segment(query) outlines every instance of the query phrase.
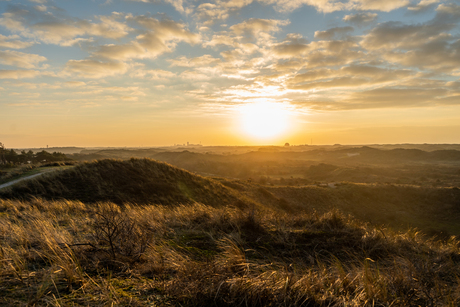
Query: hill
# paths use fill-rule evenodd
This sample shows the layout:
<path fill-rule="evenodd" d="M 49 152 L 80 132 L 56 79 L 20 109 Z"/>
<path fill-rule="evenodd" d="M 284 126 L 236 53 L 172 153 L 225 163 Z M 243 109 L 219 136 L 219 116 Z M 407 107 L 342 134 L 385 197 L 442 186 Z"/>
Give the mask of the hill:
<path fill-rule="evenodd" d="M 29 199 L 33 198 L 78 200 L 84 202 L 95 202 L 108 201 L 120 204 L 128 203 L 173 205 L 197 202 L 212 206 L 239 205 L 250 202 L 233 190 L 214 180 L 202 177 L 164 163 L 148 159 L 132 159 L 124 161 L 107 159 L 93 162 L 82 163 L 73 168 L 44 175 L 32 180 L 25 181 L 9 189 L 0 190 L 0 198 L 6 198 Z"/>

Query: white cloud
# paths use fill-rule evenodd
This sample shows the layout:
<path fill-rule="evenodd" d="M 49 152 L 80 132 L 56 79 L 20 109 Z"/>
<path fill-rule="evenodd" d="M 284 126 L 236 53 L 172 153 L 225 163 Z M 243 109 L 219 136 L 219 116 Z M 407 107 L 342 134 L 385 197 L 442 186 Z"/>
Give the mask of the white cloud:
<path fill-rule="evenodd" d="M 0 51 L 0 63 L 7 65 L 15 66 L 23 68 L 31 69 L 32 68 L 36 68 L 38 64 L 42 62 L 48 60 L 44 57 L 39 55 L 19 52 L 17 51 L 6 50 L 4 51 Z"/>
<path fill-rule="evenodd" d="M 38 11 L 42 12 L 46 12 L 47 11 L 47 7 L 44 5 L 38 5 L 33 7 Z"/>
<path fill-rule="evenodd" d="M 18 33 L 25 37 L 32 38 L 50 44 L 55 44 L 63 46 L 70 46 L 81 41 L 92 41 L 91 36 L 98 36 L 113 39 L 118 39 L 126 36 L 132 29 L 123 22 L 119 22 L 120 14 L 113 14 L 110 16 L 96 16 L 97 22 L 91 22 L 87 20 L 77 20 L 69 18 L 58 18 L 46 12 L 41 12 L 40 22 L 32 22 L 29 11 L 24 9 L 20 10 L 14 10 L 4 13 L 0 19 L 0 24 L 13 32 Z"/>
<path fill-rule="evenodd" d="M 76 87 L 82 87 L 87 85 L 85 82 L 81 81 L 66 81 L 65 83 L 64 81 L 64 86 L 73 88 Z"/>
<path fill-rule="evenodd" d="M 408 7 L 409 10 L 417 12 L 424 11 L 435 5 L 437 3 L 439 3 L 439 0 L 421 0 L 417 5 Z"/>
<path fill-rule="evenodd" d="M 138 68 L 133 70 L 130 74 L 131 79 L 132 78 L 144 79 L 155 80 L 160 80 L 163 82 L 165 82 L 170 79 L 176 77 L 176 74 L 172 72 L 164 70 L 159 69 L 147 70 L 140 68 Z"/>
<path fill-rule="evenodd" d="M 29 78 L 33 78 L 39 75 L 40 73 L 39 71 L 31 70 L 0 70 L 0 79 L 16 79 Z"/>
<path fill-rule="evenodd" d="M 119 45 L 113 44 L 100 46 L 98 50 L 93 53 L 93 57 L 100 58 L 123 61 L 134 59 L 154 58 L 166 52 L 171 52 L 175 48 L 177 43 L 183 41 L 193 45 L 200 41 L 200 36 L 187 30 L 184 24 L 178 23 L 169 19 L 165 19 L 159 20 L 155 18 L 145 16 L 129 17 L 129 19 L 137 22 L 147 29 L 137 36 L 135 40 L 128 43 Z"/>
<path fill-rule="evenodd" d="M 67 62 L 66 67 L 66 71 L 77 74 L 81 77 L 86 78 L 100 78 L 122 74 L 126 73 L 128 67 L 125 63 L 119 62 L 104 62 L 88 59 L 83 60 L 71 60 Z"/>
<path fill-rule="evenodd" d="M 221 62 L 221 60 L 217 58 L 212 57 L 211 55 L 205 54 L 205 55 L 198 57 L 192 58 L 188 58 L 184 56 L 179 57 L 179 58 L 167 60 L 170 62 L 172 67 L 176 66 L 183 67 L 197 67 L 208 66 L 206 67 L 212 66 Z"/>
<path fill-rule="evenodd" d="M 349 0 L 350 9 L 363 10 L 374 10 L 388 12 L 404 7 L 408 6 L 411 2 L 408 0 L 383 0 L 385 1 L 379 0 Z"/>
<path fill-rule="evenodd" d="M 35 43 L 31 42 L 21 41 L 19 36 L 17 35 L 5 36 L 1 34 L 0 35 L 0 48 L 19 49 L 21 49 L 29 47 L 33 45 Z"/>
<path fill-rule="evenodd" d="M 248 38 L 255 38 L 261 33 L 277 32 L 280 30 L 280 26 L 287 26 L 290 22 L 286 20 L 263 19 L 251 18 L 243 22 L 232 26 L 230 28 L 236 35 L 240 35 L 244 36 Z"/>
<path fill-rule="evenodd" d="M 314 6 L 319 11 L 325 13 L 329 13 L 337 11 L 352 10 L 375 10 L 388 12 L 411 4 L 409 0 L 353 0 L 344 1 L 336 0 L 259 0 L 260 2 L 275 5 L 275 9 L 281 12 L 291 12 L 304 5 Z"/>

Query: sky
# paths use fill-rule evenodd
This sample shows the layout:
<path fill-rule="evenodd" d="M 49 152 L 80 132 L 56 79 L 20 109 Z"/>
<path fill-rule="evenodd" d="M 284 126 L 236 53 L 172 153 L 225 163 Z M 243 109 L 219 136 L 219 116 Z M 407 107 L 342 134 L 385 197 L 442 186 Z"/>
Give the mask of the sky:
<path fill-rule="evenodd" d="M 61 0 L 0 0 L 0 141 L 8 148 L 71 146 L 112 146 L 116 147 L 161 146 L 187 143 L 209 145 L 270 145 L 335 144 L 460 143 L 460 0 L 233 0 L 225 1 L 167 0 Z"/>

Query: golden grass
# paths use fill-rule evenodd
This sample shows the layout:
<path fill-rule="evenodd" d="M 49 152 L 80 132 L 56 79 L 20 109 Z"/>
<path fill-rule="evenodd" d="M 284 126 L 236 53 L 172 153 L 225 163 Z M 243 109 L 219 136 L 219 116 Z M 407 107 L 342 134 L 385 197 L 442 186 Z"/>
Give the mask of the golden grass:
<path fill-rule="evenodd" d="M 36 199 L 28 202 L 0 200 L 0 286 L 1 292 L 0 305 L 29 306 L 314 306 L 458 306 L 460 302 L 460 244 L 454 237 L 445 242 L 428 240 L 415 231 L 400 233 L 377 229 L 358 222 L 334 210 L 322 215 L 299 212 L 288 213 L 265 209 L 240 209 L 233 207 L 216 208 L 199 204 L 179 205 L 175 207 L 126 205 L 122 208 L 109 203 L 90 205 L 75 201 L 48 201 Z M 114 216 L 113 222 L 123 221 L 132 226 L 133 232 L 123 229 L 119 238 L 113 240 L 114 248 L 110 249 L 97 233 L 101 217 Z M 134 253 L 125 252 L 128 242 L 132 248 L 146 247 Z"/>

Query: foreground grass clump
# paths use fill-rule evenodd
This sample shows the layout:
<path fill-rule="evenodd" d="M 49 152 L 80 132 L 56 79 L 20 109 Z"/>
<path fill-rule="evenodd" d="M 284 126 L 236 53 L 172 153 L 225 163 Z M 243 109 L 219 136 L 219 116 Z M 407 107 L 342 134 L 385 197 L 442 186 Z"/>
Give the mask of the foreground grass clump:
<path fill-rule="evenodd" d="M 425 239 L 416 232 L 396 233 L 359 223 L 334 211 L 321 215 L 298 212 L 288 214 L 270 210 L 241 209 L 229 207 L 218 208 L 197 204 L 172 207 L 156 206 L 118 206 L 111 203 L 85 204 L 73 201 L 45 201 L 37 199 L 27 202 L 0 200 L 0 286 L 2 290 L 0 304 L 20 306 L 143 306 L 147 305 L 168 306 L 430 306 L 458 306 L 460 302 L 460 245 L 454 238 L 444 243 Z"/>

